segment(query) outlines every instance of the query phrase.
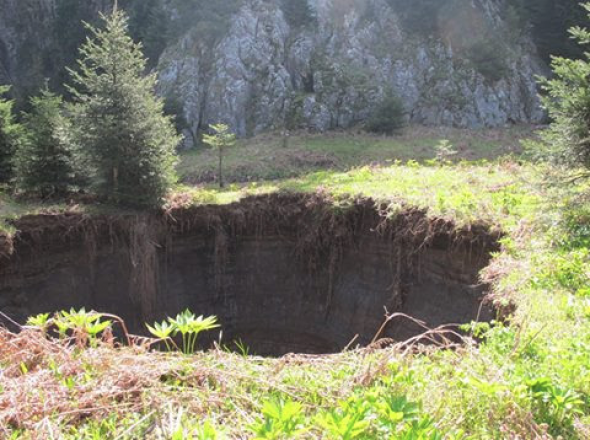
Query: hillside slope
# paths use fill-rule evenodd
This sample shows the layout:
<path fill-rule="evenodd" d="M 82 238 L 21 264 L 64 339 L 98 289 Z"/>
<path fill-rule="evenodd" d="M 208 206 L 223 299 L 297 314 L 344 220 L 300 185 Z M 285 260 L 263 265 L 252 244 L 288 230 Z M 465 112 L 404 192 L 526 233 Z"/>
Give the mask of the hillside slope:
<path fill-rule="evenodd" d="M 508 19 L 506 2 L 499 0 L 447 0 L 440 2 L 420 1 L 410 8 L 400 0 L 227 0 L 210 5 L 200 0 L 185 2 L 175 0 L 138 2 L 129 0 L 119 2 L 130 12 L 132 33 L 142 40 L 160 74 L 161 92 L 184 118 L 185 135 L 191 140 L 210 122 L 224 121 L 241 135 L 255 134 L 272 128 L 299 127 L 321 130 L 349 127 L 365 120 L 386 95 L 393 94 L 402 97 L 410 121 L 429 125 L 449 125 L 462 127 L 499 126 L 512 122 L 537 122 L 542 120 L 534 76 L 544 72 L 532 40 Z M 83 5 L 67 0 L 0 0 L 0 82 L 14 84 L 16 96 L 23 97 L 49 77 L 57 88 L 65 78 L 63 66 L 73 62 L 76 44 L 85 36 L 79 25 L 81 19 L 88 20 L 110 7 L 107 1 L 93 1 Z"/>

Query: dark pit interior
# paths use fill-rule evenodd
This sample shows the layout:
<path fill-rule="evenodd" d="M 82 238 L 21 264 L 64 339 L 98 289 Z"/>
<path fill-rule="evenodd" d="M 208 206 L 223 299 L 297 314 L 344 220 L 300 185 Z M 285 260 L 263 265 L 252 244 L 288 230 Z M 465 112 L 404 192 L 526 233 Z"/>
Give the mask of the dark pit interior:
<path fill-rule="evenodd" d="M 458 229 L 451 221 L 428 219 L 424 211 L 409 209 L 386 220 L 380 213 L 382 208 L 370 200 L 359 200 L 344 207 L 315 196 L 277 195 L 247 199 L 228 206 L 206 206 L 175 210 L 166 214 L 113 216 L 49 215 L 25 217 L 14 224 L 19 231 L 12 244 L 12 252 L 4 239 L 4 256 L 0 258 L 0 311 L 21 322 L 35 313 L 82 307 L 117 314 L 125 320 L 134 333 L 144 333 L 144 322 L 153 322 L 188 308 L 198 314 L 219 316 L 225 344 L 240 340 L 255 354 L 275 356 L 287 353 L 330 353 L 342 350 L 358 334 L 355 344 L 368 344 L 384 321 L 384 308 L 391 312 L 400 311 L 426 322 L 430 326 L 490 319 L 491 309 L 480 306 L 486 290 L 479 282 L 479 271 L 488 264 L 490 252 L 496 250 L 498 236 L 482 225 Z M 401 340 L 422 332 L 419 327 L 401 318 L 392 322 L 381 336 Z M 206 346 L 219 337 L 218 332 L 201 339 Z"/>

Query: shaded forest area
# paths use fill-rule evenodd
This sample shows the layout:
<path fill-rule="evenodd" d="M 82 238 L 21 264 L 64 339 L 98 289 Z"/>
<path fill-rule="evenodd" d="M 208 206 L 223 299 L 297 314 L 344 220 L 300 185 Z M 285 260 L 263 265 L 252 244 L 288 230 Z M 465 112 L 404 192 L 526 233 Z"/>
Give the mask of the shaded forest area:
<path fill-rule="evenodd" d="M 503 3 L 503 16 L 512 28 L 521 32 L 531 32 L 540 54 L 545 61 L 549 61 L 552 54 L 572 58 L 580 57 L 582 51 L 575 41 L 567 38 L 569 28 L 585 24 L 586 13 L 578 0 L 510 0 Z M 459 6 L 464 0 L 415 0 L 411 2 L 404 0 L 387 0 L 399 13 L 406 31 L 411 32 L 430 33 L 436 35 L 441 33 L 441 22 L 447 11 Z"/>

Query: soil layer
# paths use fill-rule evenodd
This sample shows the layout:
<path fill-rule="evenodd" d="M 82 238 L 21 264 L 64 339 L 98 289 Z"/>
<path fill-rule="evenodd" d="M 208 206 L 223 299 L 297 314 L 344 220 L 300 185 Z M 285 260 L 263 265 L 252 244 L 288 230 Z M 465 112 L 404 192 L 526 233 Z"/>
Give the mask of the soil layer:
<path fill-rule="evenodd" d="M 279 194 L 247 198 L 234 204 L 182 208 L 163 213 L 119 215 L 33 215 L 14 221 L 15 237 L 0 237 L 0 310 L 20 322 L 37 313 L 80 307 L 119 314 L 135 332 L 143 332 L 145 322 L 152 322 L 187 308 L 198 314 L 219 316 L 224 343 L 239 339 L 256 354 L 279 355 L 290 352 L 323 353 L 340 351 L 357 335 L 356 344 L 368 344 L 384 321 L 384 307 L 390 312 L 402 312 L 426 322 L 430 326 L 490 319 L 491 309 L 481 304 L 486 292 L 477 275 L 489 262 L 490 252 L 497 250 L 499 234 L 482 225 L 459 228 L 449 220 L 429 218 L 423 210 L 407 209 L 394 215 L 368 198 L 336 203 L 316 195 Z M 398 340 L 408 338 L 422 331 L 409 321 L 401 319 L 390 323 L 383 336 Z"/>

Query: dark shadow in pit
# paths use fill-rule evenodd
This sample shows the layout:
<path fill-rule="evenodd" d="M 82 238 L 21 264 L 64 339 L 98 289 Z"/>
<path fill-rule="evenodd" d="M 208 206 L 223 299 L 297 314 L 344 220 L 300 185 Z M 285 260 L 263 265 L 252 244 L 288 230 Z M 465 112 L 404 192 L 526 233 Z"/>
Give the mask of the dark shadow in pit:
<path fill-rule="evenodd" d="M 173 211 L 165 215 L 113 217 L 25 218 L 16 225 L 20 231 L 12 257 L 0 260 L 0 310 L 21 321 L 31 314 L 80 307 L 119 314 L 134 332 L 144 333 L 144 323 L 160 320 L 187 308 L 200 315 L 217 315 L 222 325 L 222 342 L 232 349 L 234 339 L 248 347 L 251 354 L 278 356 L 291 352 L 316 354 L 340 352 L 356 337 L 355 345 L 368 345 L 383 322 L 385 311 L 402 312 L 426 322 L 430 326 L 490 319 L 493 311 L 480 305 L 487 291 L 479 282 L 479 271 L 489 263 L 490 252 L 497 250 L 498 235 L 482 225 L 459 229 L 451 222 L 428 218 L 424 211 L 410 209 L 385 222 L 376 203 L 363 198 L 345 209 L 337 209 L 321 198 L 305 195 L 277 195 L 247 199 L 234 205 L 201 207 Z M 381 336 L 402 341 L 423 331 L 406 319 L 392 321 Z M 220 338 L 216 332 L 201 339 L 206 347 Z"/>

